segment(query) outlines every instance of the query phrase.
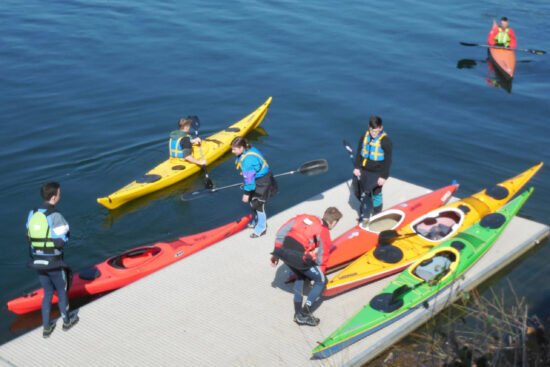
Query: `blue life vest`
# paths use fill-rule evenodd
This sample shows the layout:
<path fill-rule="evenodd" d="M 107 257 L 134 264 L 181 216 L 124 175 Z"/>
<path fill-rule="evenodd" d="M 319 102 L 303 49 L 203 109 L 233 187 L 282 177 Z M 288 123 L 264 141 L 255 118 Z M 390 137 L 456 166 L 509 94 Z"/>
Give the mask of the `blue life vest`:
<path fill-rule="evenodd" d="M 365 166 L 368 160 L 377 161 L 384 161 L 384 151 L 381 146 L 381 142 L 383 138 L 388 134 L 384 132 L 380 133 L 377 138 L 373 139 L 370 135 L 370 132 L 367 132 L 364 139 L 361 154 L 364 159 L 363 162 L 363 166 Z"/>
<path fill-rule="evenodd" d="M 250 159 L 255 159 L 251 157 L 258 157 L 260 169 L 255 169 L 256 172 L 255 177 L 256 179 L 265 175 L 269 172 L 269 167 L 266 161 L 261 154 L 256 148 L 252 148 L 247 151 L 246 150 L 237 158 L 235 163 L 236 165 L 236 169 L 241 171 L 245 171 L 249 169 L 253 166 L 253 163 L 249 162 Z"/>
<path fill-rule="evenodd" d="M 176 139 L 174 138 L 170 138 L 169 143 L 169 145 L 170 157 L 175 158 L 185 158 L 184 153 L 183 155 L 183 150 L 181 147 L 181 140 L 187 137 L 187 138 L 191 139 L 191 135 L 182 132 L 182 136 Z"/>

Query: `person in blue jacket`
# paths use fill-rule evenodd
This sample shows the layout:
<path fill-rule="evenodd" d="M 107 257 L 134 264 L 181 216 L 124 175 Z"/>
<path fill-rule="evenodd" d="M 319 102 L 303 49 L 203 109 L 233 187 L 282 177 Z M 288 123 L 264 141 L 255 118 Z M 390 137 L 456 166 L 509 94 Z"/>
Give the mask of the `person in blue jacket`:
<path fill-rule="evenodd" d="M 63 320 L 63 331 L 68 330 L 78 322 L 78 315 L 69 315 L 69 306 L 67 293 L 72 273 L 70 267 L 63 261 L 64 247 L 68 242 L 70 234 L 68 221 L 54 208 L 60 199 L 61 192 L 59 182 L 46 182 L 41 189 L 41 195 L 44 201 L 42 205 L 30 211 L 26 226 L 32 261 L 29 266 L 37 271 L 40 282 L 44 290 L 42 305 L 43 337 L 48 338 L 55 328 L 55 322 L 50 323 L 50 314 L 53 294 L 55 289 L 58 296 L 60 312 Z"/>
<path fill-rule="evenodd" d="M 242 202 L 250 204 L 253 214 L 253 218 L 248 227 L 254 227 L 254 231 L 250 237 L 256 238 L 266 234 L 267 228 L 267 221 L 265 207 L 269 197 L 277 193 L 278 189 L 277 184 L 270 169 L 268 164 L 261 153 L 255 148 L 251 147 L 247 139 L 243 137 L 236 137 L 231 144 L 231 151 L 237 157 L 236 162 L 236 169 L 241 171 L 244 180 Z"/>

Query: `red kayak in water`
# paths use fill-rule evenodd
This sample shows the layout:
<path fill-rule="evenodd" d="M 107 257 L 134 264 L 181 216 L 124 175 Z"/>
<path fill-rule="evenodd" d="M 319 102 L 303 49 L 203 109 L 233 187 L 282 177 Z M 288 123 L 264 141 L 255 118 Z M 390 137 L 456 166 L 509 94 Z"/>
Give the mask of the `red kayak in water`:
<path fill-rule="evenodd" d="M 68 295 L 69 299 L 87 296 L 117 289 L 133 282 L 220 241 L 242 230 L 250 220 L 250 215 L 228 224 L 205 232 L 179 238 L 170 242 L 162 242 L 129 250 L 119 255 L 112 257 L 101 263 L 75 274 Z M 42 288 L 7 302 L 8 309 L 17 314 L 23 314 L 40 309 L 44 293 Z M 57 303 L 57 297 L 55 293 L 52 302 Z"/>

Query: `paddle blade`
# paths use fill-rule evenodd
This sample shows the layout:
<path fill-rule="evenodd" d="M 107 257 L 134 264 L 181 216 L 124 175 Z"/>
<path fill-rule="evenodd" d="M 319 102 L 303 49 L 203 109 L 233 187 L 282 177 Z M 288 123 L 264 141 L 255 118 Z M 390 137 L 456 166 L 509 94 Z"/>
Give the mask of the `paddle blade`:
<path fill-rule="evenodd" d="M 198 134 L 198 130 L 200 129 L 200 119 L 195 115 L 191 116 L 188 116 L 189 119 L 191 119 L 191 128 L 197 132 Z"/>
<path fill-rule="evenodd" d="M 210 189 L 214 188 L 214 185 L 211 179 L 207 176 L 206 178 L 205 176 L 205 185 L 207 189 Z"/>
<path fill-rule="evenodd" d="M 215 192 L 215 190 L 208 188 L 209 189 L 204 189 L 196 191 L 190 193 L 182 194 L 180 198 L 183 201 L 189 201 L 197 199 L 206 196 Z"/>
<path fill-rule="evenodd" d="M 320 174 L 326 172 L 328 169 L 328 162 L 323 159 L 319 159 L 321 160 L 316 160 L 307 162 L 303 164 L 300 167 L 297 171 L 297 172 L 306 176 L 310 176 Z"/>

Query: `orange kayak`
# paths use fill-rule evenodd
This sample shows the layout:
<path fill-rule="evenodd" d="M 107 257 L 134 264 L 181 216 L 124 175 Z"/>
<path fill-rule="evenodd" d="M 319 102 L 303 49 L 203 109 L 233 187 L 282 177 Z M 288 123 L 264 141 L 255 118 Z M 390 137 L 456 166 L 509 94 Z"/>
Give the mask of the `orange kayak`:
<path fill-rule="evenodd" d="M 120 288 L 197 252 L 234 234 L 242 230 L 250 220 L 250 215 L 228 224 L 205 232 L 179 238 L 170 242 L 160 242 L 152 245 L 139 247 L 110 258 L 103 262 L 74 275 L 73 281 L 68 293 L 69 299 L 91 295 L 113 290 Z M 11 300 L 7 304 L 9 310 L 17 314 L 23 314 L 40 309 L 44 292 L 42 288 L 19 298 Z M 52 302 L 57 303 L 57 297 L 55 293 Z"/>
<path fill-rule="evenodd" d="M 367 225 L 359 224 L 344 233 L 335 239 L 329 251 L 330 255 L 327 264 L 327 273 L 335 270 L 365 253 L 377 245 L 379 232 L 386 230 L 397 230 L 423 215 L 439 207 L 447 202 L 458 188 L 459 184 L 452 184 L 429 193 L 409 200 L 396 205 L 372 217 Z"/>
<path fill-rule="evenodd" d="M 506 79 L 511 80 L 514 75 L 515 66 L 516 62 L 515 53 L 512 49 L 508 49 L 490 48 L 488 52 L 490 61 L 492 62 L 495 67 Z"/>

